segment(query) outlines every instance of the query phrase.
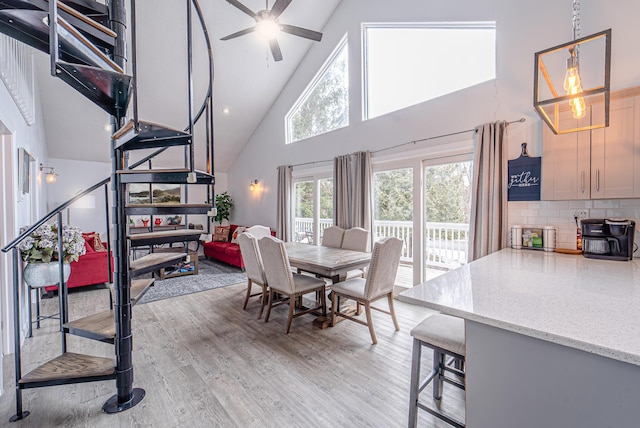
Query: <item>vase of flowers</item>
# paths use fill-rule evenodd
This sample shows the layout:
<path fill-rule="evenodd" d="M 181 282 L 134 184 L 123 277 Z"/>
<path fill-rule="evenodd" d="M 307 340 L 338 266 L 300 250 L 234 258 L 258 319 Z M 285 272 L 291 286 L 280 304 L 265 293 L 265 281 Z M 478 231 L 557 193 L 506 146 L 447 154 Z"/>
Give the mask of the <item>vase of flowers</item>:
<path fill-rule="evenodd" d="M 40 287 L 59 283 L 59 262 L 60 258 L 58 248 L 58 225 L 44 224 L 33 232 L 30 236 L 23 240 L 19 246 L 23 260 L 27 262 L 24 272 L 24 281 L 32 287 Z M 63 251 L 62 257 L 63 263 L 64 281 L 68 279 L 71 271 L 69 263 L 78 260 L 79 256 L 85 254 L 84 238 L 79 228 L 63 225 L 62 235 Z"/>

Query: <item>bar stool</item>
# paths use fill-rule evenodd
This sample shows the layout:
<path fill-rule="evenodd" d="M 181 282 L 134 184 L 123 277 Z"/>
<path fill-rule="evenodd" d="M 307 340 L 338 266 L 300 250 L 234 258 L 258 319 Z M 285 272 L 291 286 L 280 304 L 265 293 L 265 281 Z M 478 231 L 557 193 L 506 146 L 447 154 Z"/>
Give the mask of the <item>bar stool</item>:
<path fill-rule="evenodd" d="M 424 320 L 410 332 L 414 338 L 413 343 L 409 412 L 409 428 L 417 428 L 418 409 L 422 409 L 457 428 L 465 427 L 464 423 L 436 409 L 432 409 L 420 401 L 420 393 L 429 383 L 433 382 L 433 399 L 441 401 L 444 382 L 450 383 L 464 390 L 465 328 L 464 319 L 442 314 L 435 314 Z M 433 349 L 433 369 L 421 385 L 420 374 L 421 355 L 423 346 Z M 462 378 L 462 382 L 445 375 L 446 370 Z M 453 357 L 451 361 L 446 361 L 447 356 Z M 455 361 L 454 367 L 449 366 Z"/>

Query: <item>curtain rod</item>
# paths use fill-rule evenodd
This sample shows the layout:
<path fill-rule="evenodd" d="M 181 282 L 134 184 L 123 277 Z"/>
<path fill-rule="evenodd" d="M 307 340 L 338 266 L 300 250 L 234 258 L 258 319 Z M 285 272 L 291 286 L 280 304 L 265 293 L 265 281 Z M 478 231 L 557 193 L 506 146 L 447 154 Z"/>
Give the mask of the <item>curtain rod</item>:
<path fill-rule="evenodd" d="M 426 141 L 457 135 L 477 131 L 474 127 L 473 129 L 469 129 L 441 135 L 411 141 L 392 146 L 385 148 L 380 149 L 370 152 L 373 154 L 407 145 L 414 144 Z M 308 165 L 328 162 L 332 162 L 334 159 L 326 159 L 328 160 L 313 161 L 291 165 L 292 167 L 296 167 Z M 521 123 L 526 121 L 526 118 L 523 117 L 519 119 L 507 122 L 507 126 L 514 123 Z"/>

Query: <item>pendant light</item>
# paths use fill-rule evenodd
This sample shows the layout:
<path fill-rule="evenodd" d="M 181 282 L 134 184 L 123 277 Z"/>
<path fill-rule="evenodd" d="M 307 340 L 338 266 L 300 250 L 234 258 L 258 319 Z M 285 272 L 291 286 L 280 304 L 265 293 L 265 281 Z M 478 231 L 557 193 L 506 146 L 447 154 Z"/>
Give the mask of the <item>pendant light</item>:
<path fill-rule="evenodd" d="M 561 134 L 605 127 L 609 125 L 611 35 L 611 29 L 585 37 L 580 37 L 580 0 L 573 0 L 572 27 L 572 41 L 535 53 L 534 88 L 534 108 L 555 134 Z M 559 81 L 559 76 L 564 76 L 563 80 Z"/>

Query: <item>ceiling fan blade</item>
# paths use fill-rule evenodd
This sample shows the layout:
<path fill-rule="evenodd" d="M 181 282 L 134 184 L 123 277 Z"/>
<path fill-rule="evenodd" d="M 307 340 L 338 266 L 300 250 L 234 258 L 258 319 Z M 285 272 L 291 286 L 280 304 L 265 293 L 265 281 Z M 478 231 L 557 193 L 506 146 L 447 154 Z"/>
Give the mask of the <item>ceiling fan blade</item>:
<path fill-rule="evenodd" d="M 320 42 L 322 38 L 322 33 L 315 31 L 299 27 L 280 23 L 281 30 L 287 33 Z"/>
<path fill-rule="evenodd" d="M 231 34 L 220 39 L 220 40 L 224 41 L 238 37 L 255 31 L 255 27 L 251 27 L 246 29 L 245 29 Z"/>
<path fill-rule="evenodd" d="M 253 18 L 256 19 L 257 17 L 256 13 L 255 13 L 247 7 L 238 1 L 236 0 L 226 0 L 228 3 L 234 6 Z"/>
<path fill-rule="evenodd" d="M 274 4 L 271 9 L 270 14 L 273 18 L 273 19 L 277 19 L 287 7 L 288 7 L 292 0 L 277 0 Z"/>
<path fill-rule="evenodd" d="M 281 51 L 278 43 L 276 39 L 274 38 L 275 39 L 270 39 L 269 42 L 274 61 L 280 61 L 283 59 Z"/>

